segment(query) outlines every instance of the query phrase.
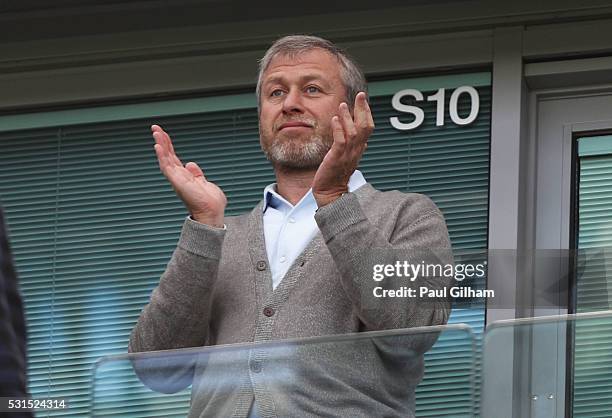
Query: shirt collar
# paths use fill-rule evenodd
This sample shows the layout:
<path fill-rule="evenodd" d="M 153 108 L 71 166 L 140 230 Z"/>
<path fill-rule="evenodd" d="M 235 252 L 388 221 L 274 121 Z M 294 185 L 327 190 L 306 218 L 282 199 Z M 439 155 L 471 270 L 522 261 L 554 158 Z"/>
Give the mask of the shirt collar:
<path fill-rule="evenodd" d="M 283 204 L 289 205 L 289 207 L 294 207 L 276 191 L 276 182 L 265 186 L 263 193 L 263 203 L 262 210 L 264 213 L 269 205 L 275 208 Z M 364 185 L 366 181 L 363 175 L 359 170 L 355 170 L 349 179 L 348 186 L 349 192 L 352 192 Z M 300 205 L 312 196 L 312 189 L 311 188 L 296 206 Z"/>

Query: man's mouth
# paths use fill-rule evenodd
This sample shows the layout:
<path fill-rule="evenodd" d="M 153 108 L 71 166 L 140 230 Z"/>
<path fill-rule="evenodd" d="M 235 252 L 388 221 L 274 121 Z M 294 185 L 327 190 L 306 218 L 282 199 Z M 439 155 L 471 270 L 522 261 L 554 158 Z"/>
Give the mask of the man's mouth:
<path fill-rule="evenodd" d="M 314 127 L 310 124 L 305 122 L 296 121 L 292 121 L 290 122 L 286 122 L 280 125 L 279 130 L 278 128 L 279 131 L 284 129 L 291 128 L 310 128 Z"/>

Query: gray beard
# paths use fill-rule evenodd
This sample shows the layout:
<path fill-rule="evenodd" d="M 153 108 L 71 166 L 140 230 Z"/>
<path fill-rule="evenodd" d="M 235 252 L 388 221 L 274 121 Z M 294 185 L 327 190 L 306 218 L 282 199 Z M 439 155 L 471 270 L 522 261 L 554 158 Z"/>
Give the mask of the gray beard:
<path fill-rule="evenodd" d="M 273 144 L 267 149 L 262 149 L 266 157 L 273 165 L 292 169 L 315 169 L 320 165 L 331 146 L 326 146 L 321 137 L 313 137 L 308 143 L 300 145 L 290 142 L 290 140 L 283 141 L 275 140 Z"/>

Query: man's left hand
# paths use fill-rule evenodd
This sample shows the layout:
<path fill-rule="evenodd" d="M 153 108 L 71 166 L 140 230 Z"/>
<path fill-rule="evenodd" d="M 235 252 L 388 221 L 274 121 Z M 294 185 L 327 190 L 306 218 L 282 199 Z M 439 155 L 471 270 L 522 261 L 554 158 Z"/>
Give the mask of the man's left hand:
<path fill-rule="evenodd" d="M 363 153 L 367 147 L 367 141 L 374 128 L 374 121 L 364 92 L 359 92 L 355 98 L 354 116 L 351 116 L 348 106 L 345 102 L 340 104 L 338 115 L 333 116 L 331 121 L 334 141 L 315 174 L 312 187 L 313 195 L 319 207 L 329 204 L 347 192 L 349 179 L 357 167 Z"/>

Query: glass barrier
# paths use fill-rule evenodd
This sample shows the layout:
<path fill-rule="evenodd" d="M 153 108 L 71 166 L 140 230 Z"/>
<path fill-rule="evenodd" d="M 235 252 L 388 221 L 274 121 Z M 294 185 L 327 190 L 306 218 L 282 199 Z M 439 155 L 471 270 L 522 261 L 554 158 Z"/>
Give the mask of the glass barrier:
<path fill-rule="evenodd" d="M 462 324 L 380 331 L 259 343 L 204 347 L 104 357 L 95 363 L 92 379 L 92 417 L 175 417 L 196 416 L 216 417 L 272 415 L 282 417 L 294 416 L 315 417 L 395 417 L 432 416 L 472 417 L 474 410 L 474 365 L 475 343 L 470 327 Z M 254 397 L 256 410 L 252 411 Z"/>
<path fill-rule="evenodd" d="M 480 414 L 484 417 L 560 418 L 571 417 L 612 417 L 612 311 L 590 313 L 521 319 L 495 322 L 489 326 L 483 338 L 482 391 Z"/>

